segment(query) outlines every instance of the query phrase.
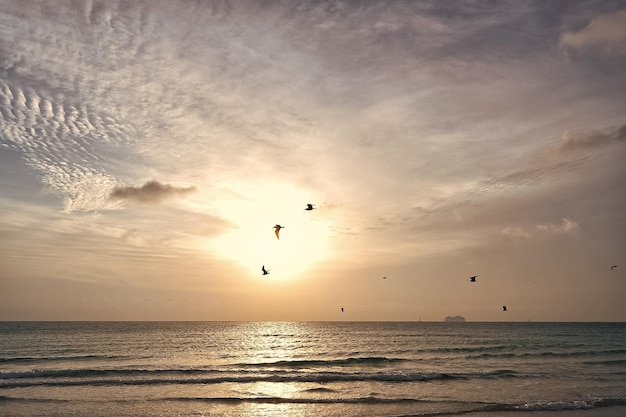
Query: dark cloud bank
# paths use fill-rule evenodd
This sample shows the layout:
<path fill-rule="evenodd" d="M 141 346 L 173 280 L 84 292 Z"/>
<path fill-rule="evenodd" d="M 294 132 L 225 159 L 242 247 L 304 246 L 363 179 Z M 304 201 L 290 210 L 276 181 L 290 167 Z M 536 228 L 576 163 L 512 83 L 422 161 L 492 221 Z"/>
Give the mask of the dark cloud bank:
<path fill-rule="evenodd" d="M 130 200 L 145 203 L 158 203 L 164 200 L 177 197 L 183 197 L 198 190 L 194 187 L 186 187 L 188 188 L 177 187 L 167 184 L 162 184 L 157 181 L 152 180 L 139 187 L 115 187 L 108 198 L 115 200 Z"/>

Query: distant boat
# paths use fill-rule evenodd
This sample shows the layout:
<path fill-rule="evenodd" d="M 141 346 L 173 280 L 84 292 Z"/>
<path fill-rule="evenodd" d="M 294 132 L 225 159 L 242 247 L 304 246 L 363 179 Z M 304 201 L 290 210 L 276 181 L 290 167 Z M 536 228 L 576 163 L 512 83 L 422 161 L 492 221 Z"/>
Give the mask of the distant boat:
<path fill-rule="evenodd" d="M 466 321 L 464 317 L 462 316 L 457 315 L 455 316 L 448 316 L 443 320 L 446 322 L 464 322 Z"/>

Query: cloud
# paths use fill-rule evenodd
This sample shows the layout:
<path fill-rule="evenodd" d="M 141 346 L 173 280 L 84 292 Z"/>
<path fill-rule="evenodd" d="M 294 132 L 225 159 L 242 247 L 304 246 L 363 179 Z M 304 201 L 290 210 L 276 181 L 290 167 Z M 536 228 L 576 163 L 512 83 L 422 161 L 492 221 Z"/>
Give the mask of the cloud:
<path fill-rule="evenodd" d="M 532 237 L 532 234 L 528 231 L 522 227 L 516 226 L 507 226 L 502 230 L 502 234 L 513 237 L 518 238 L 527 238 L 527 239 Z"/>
<path fill-rule="evenodd" d="M 457 200 L 466 201 L 498 191 L 506 190 L 514 187 L 536 185 L 564 176 L 582 168 L 587 164 L 594 160 L 595 155 L 580 155 L 576 152 L 583 150 L 596 150 L 620 143 L 626 143 L 626 123 L 622 125 L 601 131 L 597 130 L 580 131 L 568 130 L 563 133 L 561 142 L 556 146 L 546 147 L 531 155 L 525 160 L 520 168 L 506 174 L 485 179 L 469 189 L 459 194 Z"/>
<path fill-rule="evenodd" d="M 120 238 L 125 241 L 130 242 L 136 244 L 143 244 L 144 240 L 140 237 L 140 233 L 138 229 L 134 228 L 131 229 L 126 231 L 122 234 Z"/>
<path fill-rule="evenodd" d="M 158 203 L 164 200 L 177 197 L 183 197 L 198 190 L 194 186 L 185 188 L 175 187 L 168 184 L 162 184 L 157 181 L 152 180 L 139 187 L 115 187 L 110 194 L 109 198 L 115 200 L 131 200 L 143 203 Z"/>
<path fill-rule="evenodd" d="M 563 140 L 557 149 L 557 152 L 564 154 L 580 150 L 597 148 L 620 142 L 626 142 L 626 124 L 624 124 L 609 132 L 593 131 L 566 131 L 563 136 Z"/>
<path fill-rule="evenodd" d="M 536 230 L 543 232 L 547 232 L 553 234 L 576 234 L 579 228 L 578 223 L 568 218 L 563 218 L 561 224 L 548 223 L 535 226 Z"/>
<path fill-rule="evenodd" d="M 561 35 L 560 43 L 563 47 L 573 49 L 601 48 L 605 53 L 614 54 L 626 54 L 626 10 L 622 10 L 614 13 L 605 14 L 595 17 L 587 26 L 576 32 L 566 32 Z"/>
<path fill-rule="evenodd" d="M 576 235 L 580 227 L 577 222 L 569 218 L 563 218 L 561 223 L 547 223 L 535 225 L 534 227 L 528 228 L 517 226 L 508 226 L 502 230 L 502 234 L 517 238 L 524 238 L 529 239 L 538 235 L 562 235 L 566 234 L 571 235 Z"/>
<path fill-rule="evenodd" d="M 102 150 L 108 147 L 116 147 L 121 137 L 116 133 L 117 123 L 111 118 L 103 119 L 104 113 L 90 110 L 87 105 L 73 105 L 43 89 L 27 88 L 20 87 L 20 82 L 8 80 L 0 80 L 0 147 L 19 152 L 24 163 L 35 170 L 40 181 L 46 188 L 63 198 L 65 212 L 88 211 L 111 207 L 105 200 L 106 190 L 111 188 L 117 182 L 112 174 L 106 170 L 107 160 Z"/>
<path fill-rule="evenodd" d="M 616 163 L 622 152 L 609 153 L 600 151 L 614 148 L 626 143 L 626 124 L 614 124 L 610 127 L 600 127 L 593 132 L 574 133 L 565 131 L 561 136 L 565 139 L 541 145 L 512 162 L 508 168 L 482 178 L 457 182 L 446 192 L 444 188 L 434 189 L 429 199 L 425 198 L 404 216 L 397 216 L 391 219 L 392 223 L 403 227 L 414 225 L 420 233 L 430 230 L 446 233 L 451 230 L 458 237 L 461 229 L 476 234 L 478 229 L 515 238 L 528 239 L 540 236 L 574 234 L 580 229 L 578 223 L 566 217 L 560 222 L 545 223 L 545 219 L 560 218 L 563 212 L 572 210 L 572 202 L 576 203 L 574 215 L 584 221 L 597 212 L 599 205 L 606 204 L 613 206 L 617 202 L 604 199 L 596 201 L 590 196 L 598 193 L 597 181 L 601 181 L 605 193 L 619 187 L 623 176 L 623 165 Z M 581 194 L 585 196 L 584 202 L 579 201 Z M 476 242 L 472 237 L 468 244 Z"/>

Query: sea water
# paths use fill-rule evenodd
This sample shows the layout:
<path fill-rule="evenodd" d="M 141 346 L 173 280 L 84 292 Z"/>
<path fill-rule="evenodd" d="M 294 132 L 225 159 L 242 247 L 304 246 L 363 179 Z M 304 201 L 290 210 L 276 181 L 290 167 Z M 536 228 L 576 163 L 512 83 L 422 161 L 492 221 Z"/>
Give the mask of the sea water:
<path fill-rule="evenodd" d="M 467 415 L 472 416 L 626 416 L 626 323 L 468 323 L 373 322 L 0 322 L 0 416 L 435 416 Z"/>

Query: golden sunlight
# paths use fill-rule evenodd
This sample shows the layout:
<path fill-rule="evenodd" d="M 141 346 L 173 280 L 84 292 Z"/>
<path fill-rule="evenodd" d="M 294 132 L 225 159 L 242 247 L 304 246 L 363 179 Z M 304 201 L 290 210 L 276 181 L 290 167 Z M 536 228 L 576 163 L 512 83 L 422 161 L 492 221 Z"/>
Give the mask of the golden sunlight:
<path fill-rule="evenodd" d="M 222 256 L 234 260 L 253 274 L 262 275 L 261 269 L 263 265 L 270 272 L 264 278 L 275 279 L 284 279 L 296 277 L 329 255 L 329 224 L 318 214 L 317 210 L 305 210 L 308 203 L 316 204 L 310 198 L 310 194 L 287 184 L 273 184 L 260 186 L 236 187 L 237 191 L 246 197 L 231 202 L 221 215 L 238 226 L 235 230 L 212 241 L 212 249 Z M 274 226 L 278 224 L 282 226 L 277 239 Z"/>

